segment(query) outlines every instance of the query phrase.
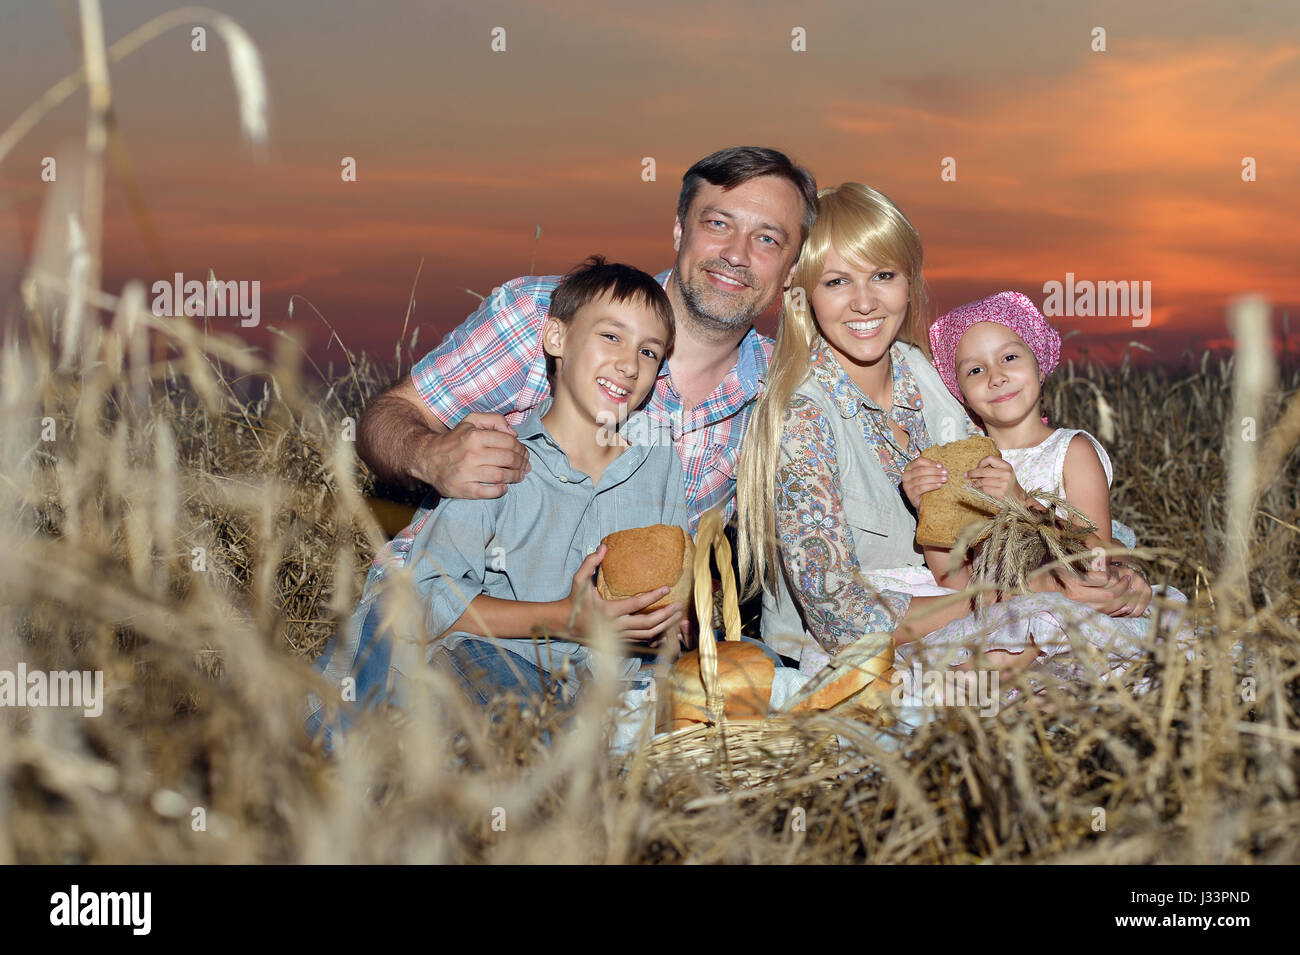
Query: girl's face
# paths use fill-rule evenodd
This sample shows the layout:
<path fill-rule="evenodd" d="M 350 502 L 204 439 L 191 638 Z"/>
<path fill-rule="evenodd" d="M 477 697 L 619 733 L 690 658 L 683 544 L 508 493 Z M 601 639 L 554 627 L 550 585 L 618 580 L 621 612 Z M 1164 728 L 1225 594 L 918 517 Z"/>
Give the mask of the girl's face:
<path fill-rule="evenodd" d="M 1001 324 L 992 322 L 978 322 L 971 326 L 960 339 L 955 354 L 957 381 L 967 402 L 986 424 L 1010 427 L 1038 413 L 1041 380 L 1038 363 L 1031 350 L 1015 331 Z"/>
<path fill-rule="evenodd" d="M 896 337 L 905 318 L 909 299 L 909 282 L 906 276 L 897 270 L 868 263 L 869 268 L 861 269 L 846 263 L 832 247 L 828 252 L 821 274 L 810 294 L 810 303 L 820 331 L 839 358 L 847 362 L 846 369 L 873 364 L 883 357 Z"/>

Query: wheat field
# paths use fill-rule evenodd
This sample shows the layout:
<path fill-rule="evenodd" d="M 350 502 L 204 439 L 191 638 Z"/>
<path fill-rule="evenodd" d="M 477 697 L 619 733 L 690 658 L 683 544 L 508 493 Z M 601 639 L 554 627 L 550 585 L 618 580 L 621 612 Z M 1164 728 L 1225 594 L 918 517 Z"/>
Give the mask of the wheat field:
<path fill-rule="evenodd" d="M 33 263 L 0 347 L 0 671 L 102 673 L 102 713 L 64 706 L 0 706 L 0 863 L 799 863 L 1282 862 L 1300 859 L 1300 368 L 1274 369 L 1265 316 L 1239 323 L 1238 353 L 1173 379 L 1158 370 L 1071 363 L 1048 379 L 1044 406 L 1055 423 L 1096 433 L 1115 461 L 1114 516 L 1134 528 L 1159 576 L 1189 595 L 1199 642 L 1191 662 L 1164 640 L 1125 678 L 1049 694 L 1054 713 L 1016 704 L 982 719 L 970 706 L 944 710 L 910 737 L 887 740 L 877 727 L 832 714 L 801 718 L 802 733 L 840 736 L 843 758 L 828 765 L 807 752 L 769 758 L 772 785 L 732 788 L 700 773 L 662 771 L 641 755 L 616 760 L 605 745 L 610 687 L 596 685 L 563 727 L 553 707 L 500 709 L 496 721 L 468 708 L 432 671 L 417 678 L 409 712 L 371 711 L 329 756 L 302 731 L 306 697 L 339 698 L 310 665 L 356 602 L 370 559 L 385 537 L 368 496 L 381 490 L 355 453 L 355 427 L 368 400 L 409 365 L 416 342 L 399 333 L 396 364 L 349 353 L 339 371 L 318 369 L 289 333 L 268 359 L 204 322 L 152 315 L 139 284 L 109 296 L 100 286 L 103 168 L 113 128 L 107 67 L 164 32 L 202 20 L 226 39 L 245 135 L 265 139 L 265 86 L 256 47 L 230 18 L 192 7 L 162 15 L 107 47 L 95 0 L 81 3 L 85 61 L 0 134 L 0 161 L 47 112 L 85 85 L 89 93 L 84 188 L 76 205 L 83 250 L 60 261 Z"/>
<path fill-rule="evenodd" d="M 1046 406 L 1054 421 L 1104 434 L 1116 465 L 1115 516 L 1136 528 L 1164 575 L 1192 598 L 1200 639 L 1193 663 L 1157 646 L 1146 669 L 1156 689 L 1134 698 L 1121 681 L 1058 698 L 1056 716 L 1014 705 L 987 719 L 954 707 L 893 751 L 841 716 L 808 717 L 810 732 L 833 727 L 847 742 L 843 762 L 826 772 L 791 757 L 774 787 L 730 793 L 698 775 L 649 773 L 639 757 L 621 765 L 604 749 L 598 692 L 548 748 L 537 740 L 556 720 L 547 708 L 494 721 L 446 701 L 448 689 L 431 679 L 412 714 L 372 713 L 330 758 L 304 736 L 300 715 L 306 693 L 338 696 L 309 667 L 357 598 L 370 558 L 385 538 L 366 499 L 375 482 L 356 456 L 349 425 L 395 370 L 356 355 L 336 381 L 305 363 L 290 339 L 269 366 L 231 337 L 205 334 L 187 319 L 130 318 L 123 301 L 104 301 L 118 316 L 61 351 L 58 323 L 33 293 L 3 351 L 3 668 L 103 671 L 103 714 L 53 707 L 0 709 L 0 861 L 9 862 L 1129 862 L 1271 862 L 1296 859 L 1299 846 L 1300 536 L 1299 373 L 1294 369 L 1264 395 L 1252 464 L 1262 491 L 1251 499 L 1244 569 L 1232 566 L 1228 422 L 1234 420 L 1234 359 L 1172 382 L 1157 370 L 1071 366 L 1050 380 Z M 166 344 L 156 362 L 135 364 L 123 356 L 148 354 L 147 335 Z"/>

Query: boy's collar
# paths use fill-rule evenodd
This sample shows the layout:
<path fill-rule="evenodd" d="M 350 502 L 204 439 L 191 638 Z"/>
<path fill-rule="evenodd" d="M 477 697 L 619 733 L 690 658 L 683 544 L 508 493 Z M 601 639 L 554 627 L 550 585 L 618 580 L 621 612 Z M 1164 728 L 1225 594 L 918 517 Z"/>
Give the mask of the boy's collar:
<path fill-rule="evenodd" d="M 525 420 L 515 427 L 517 438 L 521 441 L 540 437 L 563 453 L 563 449 L 546 427 L 542 419 L 553 405 L 553 396 L 548 394 L 533 410 Z"/>
<path fill-rule="evenodd" d="M 546 428 L 542 419 L 552 405 L 552 396 L 548 395 L 515 429 L 517 437 L 521 442 L 540 442 L 554 451 L 540 453 L 533 458 L 535 468 L 540 465 L 545 471 L 566 482 L 577 484 L 590 480 L 590 476 L 574 467 L 569 459 L 568 455 Z M 608 467 L 600 487 L 602 491 L 621 483 L 637 470 L 650 452 L 650 446 L 631 443 Z"/>
<path fill-rule="evenodd" d="M 526 438 L 531 438 L 542 434 L 554 443 L 554 441 L 546 431 L 542 422 L 542 418 L 549 410 L 553 402 L 552 396 L 548 394 L 515 429 L 517 437 L 521 441 Z"/>

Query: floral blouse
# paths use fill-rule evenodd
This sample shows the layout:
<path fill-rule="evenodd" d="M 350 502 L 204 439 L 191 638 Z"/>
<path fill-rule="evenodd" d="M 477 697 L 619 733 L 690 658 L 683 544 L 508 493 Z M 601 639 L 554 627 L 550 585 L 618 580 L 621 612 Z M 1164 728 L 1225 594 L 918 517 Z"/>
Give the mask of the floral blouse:
<path fill-rule="evenodd" d="M 835 437 L 820 405 L 797 393 L 786 406 L 776 484 L 776 521 L 782 560 L 812 636 L 832 656 L 865 633 L 894 631 L 911 602 L 911 594 L 889 590 L 873 592 L 863 586 L 851 530 L 843 519 L 843 502 Z M 933 444 L 922 414 L 922 395 L 898 345 L 890 349 L 894 406 L 887 412 L 851 380 L 824 339 L 819 335 L 810 354 L 812 374 L 846 419 L 856 416 L 865 444 L 876 451 L 882 469 L 901 494 L 902 472 L 907 463 Z M 900 447 L 889 424 L 893 420 L 909 434 L 905 447 Z M 979 434 L 967 419 L 968 434 Z"/>

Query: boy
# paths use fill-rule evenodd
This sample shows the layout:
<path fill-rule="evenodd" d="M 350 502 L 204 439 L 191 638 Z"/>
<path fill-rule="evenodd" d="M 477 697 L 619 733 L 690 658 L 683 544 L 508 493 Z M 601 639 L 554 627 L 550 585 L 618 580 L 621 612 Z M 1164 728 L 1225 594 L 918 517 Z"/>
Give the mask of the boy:
<path fill-rule="evenodd" d="M 444 499 L 414 530 L 409 567 L 431 642 L 427 660 L 418 639 L 393 640 L 376 637 L 384 622 L 377 597 L 383 588 L 368 585 L 340 646 L 329 648 L 317 665 L 328 678 L 356 677 L 356 700 L 381 695 L 402 706 L 404 676 L 427 662 L 448 668 L 472 700 L 485 704 L 500 690 L 535 697 L 550 688 L 571 701 L 591 663 L 591 650 L 574 640 L 533 641 L 533 626 L 560 633 L 583 632 L 595 612 L 608 616 L 629 646 L 644 651 L 684 634 L 684 608 L 677 603 L 643 614 L 668 588 L 621 600 L 603 601 L 589 582 L 605 552 L 599 541 L 614 531 L 660 523 L 689 527 L 683 474 L 673 446 L 627 442 L 610 423 L 628 421 L 627 409 L 637 409 L 649 395 L 675 335 L 673 311 L 666 293 L 653 276 L 595 255 L 566 275 L 556 290 L 541 334 L 551 371 L 550 394 L 517 428 L 518 439 L 529 451 L 533 468 L 502 498 Z M 640 661 L 634 657 L 622 661 L 625 678 L 640 668 Z M 314 699 L 308 727 L 318 728 L 321 703 Z"/>

